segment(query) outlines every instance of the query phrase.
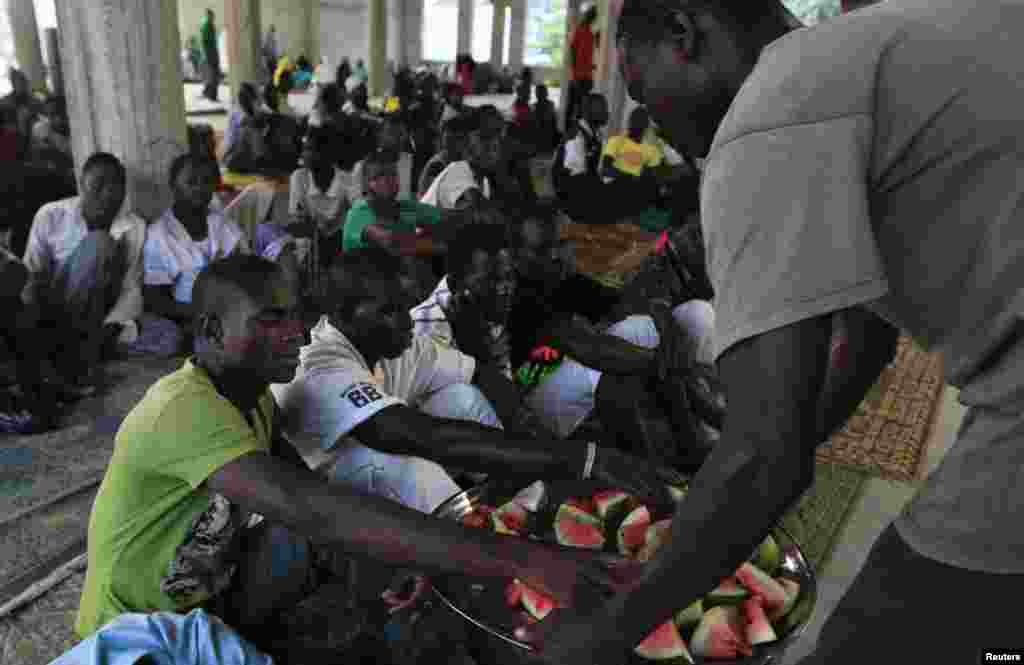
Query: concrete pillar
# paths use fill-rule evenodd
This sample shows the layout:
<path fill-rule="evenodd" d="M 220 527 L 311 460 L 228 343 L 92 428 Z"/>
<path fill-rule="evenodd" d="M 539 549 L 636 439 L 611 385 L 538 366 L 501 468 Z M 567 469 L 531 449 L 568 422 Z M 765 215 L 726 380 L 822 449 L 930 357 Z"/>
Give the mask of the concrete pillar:
<path fill-rule="evenodd" d="M 511 0 L 511 12 L 509 50 L 509 65 L 514 68 L 521 68 L 524 63 L 525 45 L 527 21 L 527 7 L 526 0 Z"/>
<path fill-rule="evenodd" d="M 473 32 L 473 28 L 474 0 L 458 0 L 459 4 L 457 32 L 457 55 L 472 54 Z"/>
<path fill-rule="evenodd" d="M 407 63 L 414 68 L 420 65 L 423 59 L 423 24 L 424 2 L 412 2 L 404 3 L 406 53 Z"/>
<path fill-rule="evenodd" d="M 408 65 L 408 41 L 406 33 L 406 27 L 405 14 L 407 10 L 408 3 L 403 0 L 387 0 L 387 19 L 388 23 L 387 34 L 387 59 L 395 63 L 398 68 Z"/>
<path fill-rule="evenodd" d="M 87 2 L 56 2 L 58 23 L 62 41 L 62 59 L 71 128 L 72 145 L 78 174 L 86 158 L 96 151 L 109 151 L 121 159 L 128 171 L 128 207 L 147 219 L 155 219 L 171 202 L 168 175 L 170 162 L 188 149 L 181 67 L 177 3 L 164 0 L 91 0 Z"/>
<path fill-rule="evenodd" d="M 503 61 L 505 34 L 506 0 L 492 0 L 493 4 L 491 39 L 491 56 L 490 60 L 493 67 L 500 70 L 504 63 Z"/>
<path fill-rule="evenodd" d="M 229 69 L 228 76 L 231 91 L 230 96 L 232 102 L 236 100 L 241 86 L 244 82 L 257 83 L 262 79 L 261 53 L 262 37 L 260 14 L 260 0 L 225 0 L 224 23 L 227 41 Z"/>
<path fill-rule="evenodd" d="M 46 89 L 46 75 L 39 37 L 39 33 L 34 4 L 34 0 L 7 0 L 7 5 L 11 31 L 14 40 L 15 56 L 19 68 L 27 77 L 33 89 Z"/>
<path fill-rule="evenodd" d="M 44 33 L 46 42 L 47 64 L 49 75 L 51 88 L 54 94 L 64 94 L 64 83 L 59 35 L 57 28 L 47 28 Z"/>
<path fill-rule="evenodd" d="M 559 108 L 559 116 L 562 127 L 565 128 L 569 97 L 569 88 L 571 80 L 571 72 L 569 52 L 573 33 L 575 29 L 582 0 L 568 0 L 567 5 L 565 39 L 563 49 L 563 61 L 561 77 Z"/>
<path fill-rule="evenodd" d="M 369 77 L 368 92 L 371 97 L 383 95 L 387 84 L 387 0 L 369 0 L 369 18 L 368 23 L 369 37 L 368 42 L 369 48 L 368 71 Z"/>
<path fill-rule="evenodd" d="M 597 23 L 600 34 L 600 44 L 596 56 L 597 71 L 595 75 L 595 91 L 605 95 L 609 105 L 609 135 L 623 130 L 627 127 L 628 97 L 625 82 L 621 73 L 618 52 L 610 38 L 615 35 L 622 6 L 622 0 L 601 0 L 599 4 L 599 14 Z"/>

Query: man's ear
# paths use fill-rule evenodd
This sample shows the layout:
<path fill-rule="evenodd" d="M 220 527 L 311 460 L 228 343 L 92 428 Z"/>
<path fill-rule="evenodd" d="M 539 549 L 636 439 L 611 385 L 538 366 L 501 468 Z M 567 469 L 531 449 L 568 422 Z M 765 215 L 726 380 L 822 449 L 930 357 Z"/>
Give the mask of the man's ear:
<path fill-rule="evenodd" d="M 223 348 L 224 334 L 223 324 L 219 316 L 211 314 L 203 314 L 196 319 L 195 326 L 195 334 L 198 339 L 202 339 L 215 348 Z"/>

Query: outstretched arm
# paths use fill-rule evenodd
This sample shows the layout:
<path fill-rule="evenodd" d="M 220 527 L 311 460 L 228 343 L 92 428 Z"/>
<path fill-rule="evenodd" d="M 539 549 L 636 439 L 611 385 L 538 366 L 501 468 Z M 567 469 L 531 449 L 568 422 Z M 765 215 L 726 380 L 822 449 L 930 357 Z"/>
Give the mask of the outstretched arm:
<path fill-rule="evenodd" d="M 856 311 L 850 333 L 853 347 L 866 353 L 848 373 L 832 375 L 827 382 L 831 316 L 810 319 L 744 341 L 729 350 L 719 362 L 729 401 L 722 439 L 696 477 L 675 518 L 669 542 L 645 574 L 643 582 L 629 595 L 613 600 L 606 619 L 618 628 L 623 644 L 634 645 L 678 607 L 680 598 L 698 598 L 737 568 L 759 544 L 795 500 L 811 485 L 814 473 L 814 451 L 830 431 L 847 419 L 891 357 L 895 339 L 893 329 L 866 312 Z M 662 590 L 670 583 L 677 592 L 666 597 Z"/>

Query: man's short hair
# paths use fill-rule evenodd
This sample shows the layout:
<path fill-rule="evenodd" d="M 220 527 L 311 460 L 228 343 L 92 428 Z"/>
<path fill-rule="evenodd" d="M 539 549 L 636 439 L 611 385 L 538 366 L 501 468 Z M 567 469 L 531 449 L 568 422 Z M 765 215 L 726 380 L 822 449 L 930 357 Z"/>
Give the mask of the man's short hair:
<path fill-rule="evenodd" d="M 83 176 L 93 170 L 100 168 L 109 168 L 115 175 L 121 184 L 126 184 L 126 170 L 122 162 L 113 154 L 106 152 L 95 152 L 87 159 L 82 168 L 82 172 Z"/>
<path fill-rule="evenodd" d="M 641 40 L 663 39 L 667 35 L 678 34 L 677 10 L 686 9 L 707 9 L 726 21 L 743 34 L 753 34 L 759 31 L 765 23 L 785 18 L 788 13 L 780 0 L 627 0 L 620 16 L 616 38 L 626 35 Z"/>
<path fill-rule="evenodd" d="M 485 220 L 476 219 L 462 226 L 452 237 L 448 244 L 448 252 L 446 258 L 446 272 L 457 281 L 461 281 L 470 265 L 474 251 L 482 250 L 492 255 L 503 249 L 508 248 L 510 240 L 508 236 L 507 227 L 500 209 L 490 205 L 490 207 L 481 207 L 481 211 L 488 208 L 493 219 Z"/>
<path fill-rule="evenodd" d="M 328 269 L 323 292 L 317 294 L 317 301 L 321 312 L 337 316 L 343 321 L 350 321 L 357 307 L 365 302 L 372 301 L 380 295 L 380 285 L 397 281 L 404 269 L 403 264 L 399 257 L 379 247 L 365 247 L 349 251 L 335 258 Z"/>
<path fill-rule="evenodd" d="M 211 169 L 215 175 L 219 175 L 219 166 L 216 162 L 201 155 L 187 152 L 173 159 L 169 169 L 169 182 L 172 187 L 174 186 L 177 178 L 186 165 L 191 165 L 195 168 L 204 167 Z"/>
<path fill-rule="evenodd" d="M 200 272 L 196 280 L 193 290 L 192 302 L 197 318 L 206 315 L 222 316 L 229 312 L 238 302 L 237 294 L 239 290 L 253 298 L 257 297 L 270 280 L 283 275 L 280 265 L 261 257 L 247 254 L 234 254 L 228 257 L 213 261 Z"/>

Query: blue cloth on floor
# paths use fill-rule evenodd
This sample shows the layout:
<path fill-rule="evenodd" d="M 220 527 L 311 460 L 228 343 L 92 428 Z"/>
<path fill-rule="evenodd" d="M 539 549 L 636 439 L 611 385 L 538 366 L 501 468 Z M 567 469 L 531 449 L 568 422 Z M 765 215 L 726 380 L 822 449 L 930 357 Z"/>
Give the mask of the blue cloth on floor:
<path fill-rule="evenodd" d="M 186 615 L 164 612 L 149 614 L 130 613 L 122 615 L 55 660 L 49 665 L 137 665 L 141 658 L 148 665 L 273 665 L 273 660 L 248 643 L 219 619 L 197 608 Z"/>

